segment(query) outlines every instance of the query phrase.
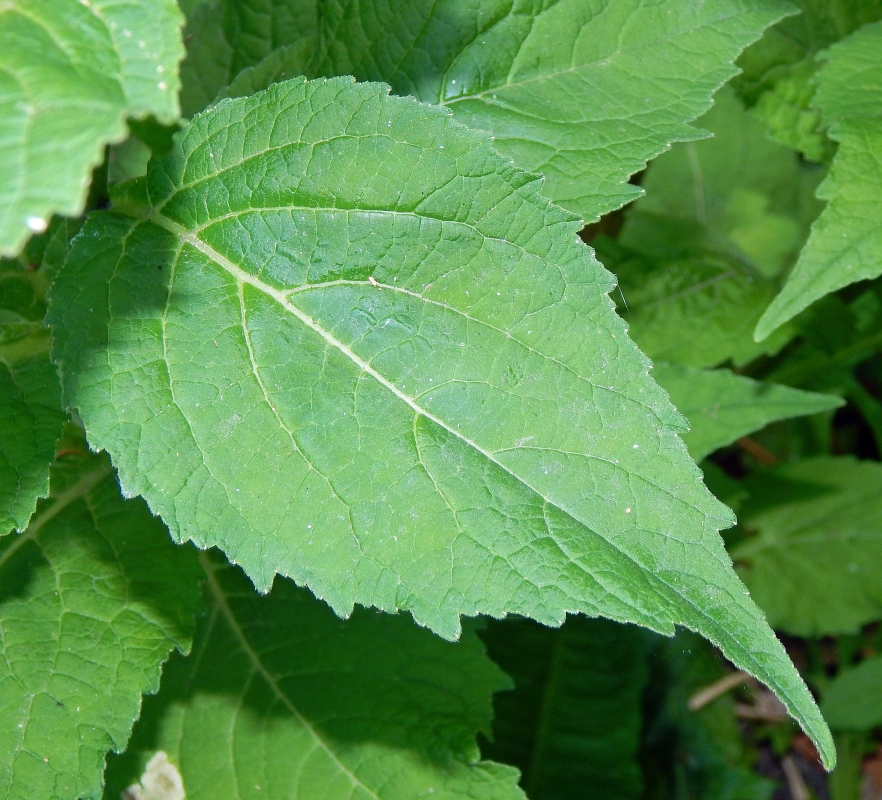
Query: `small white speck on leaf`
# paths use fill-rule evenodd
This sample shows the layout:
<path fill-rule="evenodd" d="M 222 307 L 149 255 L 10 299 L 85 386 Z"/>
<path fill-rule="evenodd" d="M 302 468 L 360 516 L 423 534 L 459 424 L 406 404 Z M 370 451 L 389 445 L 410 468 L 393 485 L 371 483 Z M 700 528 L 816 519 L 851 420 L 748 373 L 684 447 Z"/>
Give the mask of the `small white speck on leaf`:
<path fill-rule="evenodd" d="M 375 287 L 379 287 L 378 283 L 372 275 L 368 276 L 368 280 L 371 285 Z"/>
<path fill-rule="evenodd" d="M 26 225 L 32 232 L 41 233 L 47 229 L 47 221 L 41 217 L 35 216 L 29 216 L 26 220 Z"/>
<path fill-rule="evenodd" d="M 631 513 L 632 509 L 629 507 L 625 509 L 625 513 L 627 514 Z"/>
<path fill-rule="evenodd" d="M 165 91 L 168 87 L 166 82 L 158 82 L 158 87 L 161 91 Z"/>

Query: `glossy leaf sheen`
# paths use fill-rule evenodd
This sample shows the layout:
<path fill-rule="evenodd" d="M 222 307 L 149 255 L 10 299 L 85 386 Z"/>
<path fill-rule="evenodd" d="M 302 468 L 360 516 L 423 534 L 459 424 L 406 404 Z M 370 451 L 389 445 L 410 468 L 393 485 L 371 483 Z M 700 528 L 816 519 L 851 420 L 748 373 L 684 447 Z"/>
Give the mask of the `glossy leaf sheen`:
<path fill-rule="evenodd" d="M 79 236 L 53 291 L 50 313 L 67 400 L 82 413 L 92 445 L 112 452 L 125 491 L 143 494 L 178 538 L 221 547 L 265 591 L 278 571 L 304 583 L 344 615 L 358 602 L 387 610 L 408 609 L 417 621 L 450 638 L 459 634 L 459 615 L 519 613 L 557 625 L 569 610 L 631 621 L 669 632 L 679 623 L 700 631 L 778 690 L 830 755 L 824 726 L 789 660 L 734 574 L 716 530 L 732 523 L 730 512 L 709 494 L 677 434 L 683 421 L 648 375 L 648 364 L 628 339 L 607 295 L 613 281 L 577 237 L 580 222 L 539 195 L 540 182 L 498 156 L 484 137 L 454 123 L 442 110 L 389 96 L 383 86 L 337 80 L 283 83 L 251 98 L 225 101 L 195 120 L 169 156 L 151 163 L 144 188 L 150 208 L 138 219 L 115 213 L 96 215 Z"/>
<path fill-rule="evenodd" d="M 176 657 L 166 666 L 159 695 L 145 700 L 144 711 L 126 755 L 109 766 L 107 799 L 116 798 L 157 751 L 164 751 L 180 772 L 187 800 L 238 800 L 261 797 L 307 800 L 409 800 L 426 797 L 450 800 L 523 800 L 514 768 L 481 761 L 474 734 L 489 729 L 492 692 L 506 688 L 509 681 L 487 657 L 472 630 L 454 645 L 416 627 L 406 616 L 392 617 L 361 610 L 345 623 L 305 591 L 284 580 L 277 581 L 270 596 L 260 598 L 240 571 L 205 556 L 201 557 L 209 575 L 206 587 L 211 613 L 202 623 L 190 657 Z"/>
<path fill-rule="evenodd" d="M 818 189 L 818 196 L 829 204 L 813 226 L 811 235 L 783 289 L 760 319 L 755 334 L 759 341 L 819 298 L 857 281 L 882 275 L 882 152 L 882 21 L 866 26 L 825 53 L 827 62 L 818 75 L 818 88 L 814 101 L 830 128 L 829 135 L 840 144 L 829 175 Z"/>
<path fill-rule="evenodd" d="M 687 124 L 708 109 L 713 92 L 735 73 L 733 59 L 791 7 L 776 0 L 708 0 L 699 4 L 685 0 L 495 0 L 395 0 L 374 3 L 357 0 L 332 0 L 323 4 L 319 23 L 320 53 L 309 72 L 328 76 L 352 74 L 359 79 L 390 82 L 394 92 L 448 107 L 460 123 L 494 134 L 496 148 L 525 168 L 546 176 L 545 195 L 589 222 L 642 194 L 626 180 L 673 142 L 701 138 L 703 132 Z"/>
<path fill-rule="evenodd" d="M 0 797 L 69 800 L 100 797 L 106 752 L 124 748 L 141 703 L 141 694 L 158 689 L 160 667 L 172 648 L 189 648 L 198 601 L 198 563 L 192 548 L 175 547 L 161 523 L 150 514 L 142 500 L 123 500 L 106 458 L 83 452 L 53 466 L 51 496 L 40 504 L 26 532 L 0 539 L 0 642 L 5 657 L 0 664 Z"/>
<path fill-rule="evenodd" d="M 76 2 L 57 0 L 14 0 L 0 6 L 0 196 L 0 254 L 15 253 L 31 233 L 43 231 L 52 213 L 77 214 L 82 210 L 92 168 L 101 161 L 106 143 L 126 138 L 125 117 L 151 114 L 171 122 L 177 115 L 177 67 L 183 52 L 179 30 L 183 20 L 174 0 L 92 0 Z"/>
<path fill-rule="evenodd" d="M 784 465 L 762 473 L 748 484 L 752 494 L 740 513 L 741 523 L 758 534 L 744 541 L 732 551 L 739 572 L 774 627 L 799 636 L 816 636 L 852 633 L 868 622 L 882 619 L 882 502 L 879 491 L 882 480 L 882 467 L 878 463 L 842 457 L 821 457 Z"/>
<path fill-rule="evenodd" d="M 717 449 L 763 427 L 772 421 L 800 416 L 837 408 L 844 403 L 839 397 L 802 391 L 778 384 L 756 381 L 725 370 L 700 370 L 676 365 L 657 364 L 652 374 L 668 392 L 673 403 L 689 421 L 691 430 L 682 435 L 691 455 L 698 461 Z"/>

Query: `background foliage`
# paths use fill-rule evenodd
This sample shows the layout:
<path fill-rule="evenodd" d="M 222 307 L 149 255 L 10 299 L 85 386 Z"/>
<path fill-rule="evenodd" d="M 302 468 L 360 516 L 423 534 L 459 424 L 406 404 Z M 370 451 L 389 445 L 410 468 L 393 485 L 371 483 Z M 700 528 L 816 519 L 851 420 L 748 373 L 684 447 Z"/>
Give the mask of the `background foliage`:
<path fill-rule="evenodd" d="M 337 798 L 793 798 L 870 799 L 882 789 L 882 683 L 878 625 L 882 617 L 882 289 L 882 105 L 882 5 L 875 1 L 485 0 L 209 0 L 192 2 L 13 0 L 0 7 L 0 523 L 0 798 L 30 799 Z"/>

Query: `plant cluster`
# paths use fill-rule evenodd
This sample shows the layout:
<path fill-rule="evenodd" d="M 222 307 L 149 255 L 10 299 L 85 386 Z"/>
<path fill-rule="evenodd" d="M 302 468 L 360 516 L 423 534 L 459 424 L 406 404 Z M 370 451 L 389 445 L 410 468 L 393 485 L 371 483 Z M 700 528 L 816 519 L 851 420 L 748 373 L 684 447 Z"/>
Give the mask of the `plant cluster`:
<path fill-rule="evenodd" d="M 297 800 L 769 798 L 782 781 L 794 796 L 858 800 L 863 776 L 882 775 L 882 640 L 882 255 L 882 0 L 217 0 L 8 0 L 0 11 L 0 531 L 0 799 Z"/>

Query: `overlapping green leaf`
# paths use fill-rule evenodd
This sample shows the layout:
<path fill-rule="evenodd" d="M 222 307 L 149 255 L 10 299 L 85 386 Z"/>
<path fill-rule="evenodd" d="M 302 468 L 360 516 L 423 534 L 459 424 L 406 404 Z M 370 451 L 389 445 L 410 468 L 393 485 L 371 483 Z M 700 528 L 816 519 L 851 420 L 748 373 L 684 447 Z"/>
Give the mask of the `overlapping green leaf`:
<path fill-rule="evenodd" d="M 672 142 L 701 138 L 702 132 L 687 124 L 707 109 L 714 91 L 736 72 L 732 60 L 768 26 L 790 10 L 786 3 L 750 0 L 715 0 L 698 4 L 684 0 L 594 0 L 522 0 L 514 3 L 497 0 L 464 3 L 459 0 L 393 0 L 389 3 L 334 0 L 321 5 L 316 56 L 307 62 L 299 50 L 276 54 L 258 72 L 266 81 L 286 62 L 286 72 L 299 69 L 311 76 L 355 75 L 358 79 L 390 82 L 394 92 L 448 107 L 459 122 L 494 134 L 496 148 L 526 169 L 542 173 L 547 179 L 544 194 L 589 221 L 639 196 L 640 190 L 626 181 Z M 246 81 L 253 89 L 265 87 L 252 72 Z"/>
<path fill-rule="evenodd" d="M 549 629 L 527 620 L 492 621 L 482 637 L 487 643 L 490 656 L 515 680 L 515 690 L 498 694 L 495 699 L 494 738 L 482 751 L 491 758 L 518 766 L 522 772 L 522 785 L 530 800 L 568 800 L 590 794 L 591 800 L 635 800 L 644 796 L 638 755 L 642 722 L 642 699 L 648 673 L 646 653 L 649 634 L 632 626 L 623 626 L 604 620 L 577 617 L 569 619 L 560 629 Z"/>
<path fill-rule="evenodd" d="M 708 493 L 676 432 L 682 420 L 649 376 L 647 362 L 629 341 L 607 295 L 612 279 L 576 237 L 580 221 L 540 197 L 540 183 L 496 154 L 486 138 L 456 124 L 439 109 L 386 95 L 383 86 L 336 81 L 291 81 L 249 98 L 222 102 L 195 120 L 169 156 L 151 163 L 137 210 L 137 186 L 127 192 L 134 215 L 96 214 L 77 239 L 53 290 L 50 313 L 68 403 L 80 410 L 93 445 L 110 450 L 127 492 L 142 493 L 179 539 L 220 546 L 264 590 L 277 572 L 296 578 L 344 614 L 357 602 L 388 610 L 405 609 L 442 635 L 457 636 L 460 614 L 515 612 L 559 625 L 568 610 L 600 614 L 670 632 L 677 623 L 699 630 L 776 689 L 830 757 L 826 730 L 796 672 L 734 574 L 716 531 L 731 522 L 731 514 Z"/>
<path fill-rule="evenodd" d="M 733 83 L 776 140 L 799 150 L 812 160 L 827 161 L 833 154 L 832 143 L 827 139 L 820 113 L 811 103 L 815 90 L 814 78 L 819 65 L 815 57 L 822 50 L 865 24 L 882 18 L 882 2 L 878 0 L 793 0 L 802 13 L 785 18 L 766 31 L 762 39 L 749 47 L 738 60 L 738 65 L 745 71 Z"/>
<path fill-rule="evenodd" d="M 869 730 L 882 725 L 882 656 L 877 656 L 865 660 L 855 667 L 846 669 L 833 680 L 824 693 L 822 707 L 825 717 L 833 728 L 839 730 Z"/>
<path fill-rule="evenodd" d="M 128 752 L 109 767 L 106 797 L 114 798 L 140 775 L 145 762 L 161 749 L 179 770 L 188 800 L 233 800 L 256 797 L 307 800 L 407 800 L 417 797 L 486 800 L 524 800 L 513 768 L 480 760 L 475 734 L 489 729 L 492 692 L 508 687 L 508 680 L 486 656 L 474 632 L 469 629 L 457 644 L 446 643 L 403 616 L 388 617 L 361 610 L 344 623 L 331 610 L 288 581 L 278 580 L 269 596 L 260 597 L 240 571 L 215 558 L 201 556 L 209 577 L 206 585 L 211 614 L 203 621 L 191 656 L 173 658 L 165 669 L 159 696 L 147 699 Z"/>
<path fill-rule="evenodd" d="M 700 370 L 676 365 L 656 364 L 653 374 L 656 379 L 669 394 L 672 402 L 689 421 L 691 430 L 682 436 L 692 456 L 698 461 L 717 449 L 763 427 L 772 421 L 834 409 L 842 405 L 841 397 L 806 392 L 778 384 L 757 381 L 734 374 L 727 370 Z"/>
<path fill-rule="evenodd" d="M 13 0 L 0 6 L 0 201 L 0 255 L 17 252 L 31 232 L 42 232 L 53 213 L 75 215 L 82 210 L 92 168 L 101 161 L 105 144 L 125 138 L 125 117 L 152 114 L 169 122 L 177 116 L 177 65 L 183 53 L 179 28 L 183 21 L 174 0 L 132 0 L 123 4 L 112 0 L 82 0 L 78 3 L 55 0 Z"/>
<path fill-rule="evenodd" d="M 89 454 L 81 440 L 53 467 L 51 496 L 40 504 L 26 532 L 0 538 L 0 642 L 4 655 L 0 671 L 0 797 L 69 800 L 100 797 L 105 755 L 124 747 L 140 707 L 142 693 L 158 689 L 160 666 L 172 648 L 189 648 L 199 596 L 197 580 L 200 573 L 194 550 L 174 546 L 163 526 L 140 500 L 123 500 L 106 457 Z"/>
<path fill-rule="evenodd" d="M 0 536 L 14 529 L 23 530 L 35 509 L 37 498 L 47 495 L 49 487 L 49 466 L 54 457 L 56 442 L 61 433 L 65 417 L 61 405 L 61 391 L 56 371 L 49 359 L 49 333 L 42 323 L 46 310 L 45 293 L 57 245 L 62 244 L 47 236 L 33 238 L 19 259 L 0 259 Z M 66 226 L 59 224 L 55 232 L 64 236 Z M 45 259 L 45 249 L 51 250 Z"/>
<path fill-rule="evenodd" d="M 802 636 L 851 633 L 866 623 L 882 618 L 882 465 L 843 457 L 821 457 L 788 464 L 758 474 L 749 480 L 750 498 L 741 508 L 740 523 L 757 533 L 731 551 L 739 572 L 774 627 Z"/>
<path fill-rule="evenodd" d="M 714 366 L 730 358 L 741 364 L 764 352 L 774 352 L 795 333 L 787 328 L 760 347 L 752 338 L 753 327 L 776 293 L 775 277 L 794 261 L 820 204 L 811 196 L 821 172 L 801 166 L 796 152 L 768 140 L 762 125 L 746 112 L 732 92 L 723 89 L 716 97 L 714 108 L 698 122 L 714 134 L 711 140 L 678 145 L 652 162 L 642 182 L 647 194 L 631 208 L 620 236 L 614 242 L 601 239 L 595 242 L 602 261 L 617 273 L 621 287 L 622 310 L 637 344 L 652 358 L 697 367 Z"/>
<path fill-rule="evenodd" d="M 831 137 L 840 144 L 828 177 L 818 189 L 818 196 L 829 203 L 814 225 L 809 239 L 783 289 L 757 324 L 756 339 L 761 340 L 820 297 L 855 282 L 882 274 L 882 169 L 882 21 L 863 28 L 825 53 L 826 64 L 818 73 L 818 90 L 813 102 L 821 109 Z"/>
<path fill-rule="evenodd" d="M 714 650 L 689 631 L 681 631 L 671 639 L 656 639 L 649 658 L 652 669 L 647 688 L 643 759 L 647 800 L 668 800 L 672 798 L 700 798 L 704 800 L 769 800 L 776 785 L 754 769 L 755 752 L 747 744 L 734 712 L 735 698 L 728 692 L 695 711 L 688 707 L 690 696 L 732 673 Z"/>
<path fill-rule="evenodd" d="M 220 91 L 229 85 L 242 70 L 254 66 L 270 55 L 272 64 L 277 60 L 276 50 L 301 41 L 314 42 L 311 38 L 316 32 L 318 0 L 208 0 L 189 13 L 185 35 L 188 53 L 181 67 L 181 106 L 185 117 L 201 111 L 214 101 Z M 250 93 L 269 84 L 253 87 Z M 296 77 L 302 70 L 286 77 Z"/>

